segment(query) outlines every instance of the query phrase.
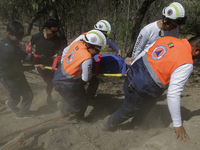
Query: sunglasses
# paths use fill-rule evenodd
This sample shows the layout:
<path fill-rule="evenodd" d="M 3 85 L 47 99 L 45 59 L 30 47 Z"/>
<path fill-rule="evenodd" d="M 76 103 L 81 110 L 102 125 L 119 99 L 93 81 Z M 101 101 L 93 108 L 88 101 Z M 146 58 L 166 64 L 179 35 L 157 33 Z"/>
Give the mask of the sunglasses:
<path fill-rule="evenodd" d="M 11 36 L 13 37 L 17 40 L 22 40 L 23 36 L 21 37 L 17 37 L 13 35 Z"/>
<path fill-rule="evenodd" d="M 55 34 L 59 31 L 57 30 L 58 31 L 53 31 L 49 29 L 50 30 L 52 34 Z"/>

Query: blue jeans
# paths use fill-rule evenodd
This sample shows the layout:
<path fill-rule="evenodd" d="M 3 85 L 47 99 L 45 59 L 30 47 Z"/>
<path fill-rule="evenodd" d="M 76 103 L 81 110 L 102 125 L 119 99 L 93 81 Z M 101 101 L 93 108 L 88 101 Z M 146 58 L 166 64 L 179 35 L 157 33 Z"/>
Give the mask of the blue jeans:
<path fill-rule="evenodd" d="M 79 116 L 79 117 L 83 117 L 88 105 L 89 101 L 86 91 L 84 87 L 84 84 L 80 82 L 76 83 L 70 82 L 66 82 L 65 85 L 59 84 L 55 85 L 55 91 L 56 89 L 63 98 L 66 103 L 63 103 L 63 107 L 62 108 L 66 109 L 64 110 L 70 112 L 71 114 L 75 114 Z"/>
<path fill-rule="evenodd" d="M 156 102 L 156 100 L 151 98 L 149 99 L 144 97 L 140 95 L 135 91 L 131 92 L 128 92 L 128 87 L 129 83 L 125 80 L 123 88 L 125 96 L 124 101 L 124 102 L 120 108 L 113 114 L 112 114 L 108 120 L 108 125 L 111 127 L 115 127 L 116 125 L 121 123 L 127 120 L 132 117 L 134 117 L 133 121 L 135 121 L 142 120 L 148 113 L 154 105 Z"/>
<path fill-rule="evenodd" d="M 8 104 L 11 109 L 15 109 L 16 107 L 20 101 L 22 95 L 22 99 L 21 106 L 19 112 L 19 113 L 24 114 L 22 113 L 27 113 L 29 111 L 33 98 L 33 93 L 24 75 L 25 74 L 21 74 L 18 76 L 19 75 L 12 77 L 1 77 L 1 82 L 4 86 L 8 92 L 9 96 L 9 100 Z"/>

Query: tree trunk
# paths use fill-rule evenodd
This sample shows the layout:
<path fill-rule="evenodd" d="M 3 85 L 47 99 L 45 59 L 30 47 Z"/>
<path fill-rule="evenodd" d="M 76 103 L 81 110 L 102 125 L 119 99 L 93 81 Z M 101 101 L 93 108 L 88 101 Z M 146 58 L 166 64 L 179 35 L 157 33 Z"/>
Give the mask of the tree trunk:
<path fill-rule="evenodd" d="M 50 9 L 46 7 L 47 8 L 44 8 L 36 13 L 31 19 L 28 25 L 27 32 L 26 30 L 25 36 L 29 36 L 31 32 L 33 25 L 34 22 L 38 20 L 38 19 L 46 14 L 50 11 Z"/>
<path fill-rule="evenodd" d="M 114 31 L 113 36 L 113 42 L 115 42 L 116 38 L 116 27 L 117 21 L 118 13 L 117 9 L 118 11 L 118 7 L 120 3 L 120 1 L 115 1 L 115 5 L 114 18 L 114 28 L 113 33 Z"/>
<path fill-rule="evenodd" d="M 134 49 L 134 44 L 140 31 L 141 25 L 142 22 L 147 11 L 150 6 L 155 0 L 145 0 L 142 4 L 138 11 L 137 11 L 135 19 L 134 18 L 134 23 L 135 25 L 132 31 L 132 42 L 130 43 L 133 43 L 130 48 L 126 56 L 129 57 L 132 55 L 133 47 Z"/>
<path fill-rule="evenodd" d="M 97 10 L 98 20 L 100 20 L 100 17 L 98 4 L 97 0 L 96 0 L 96 4 Z"/>
<path fill-rule="evenodd" d="M 67 39 L 65 35 L 65 32 L 62 26 L 61 20 L 59 20 L 59 19 L 56 7 L 54 3 L 53 4 L 52 0 L 49 0 L 49 2 L 53 10 L 53 14 L 55 19 L 56 19 L 57 22 L 59 22 L 59 36 L 61 40 L 61 49 L 63 50 L 67 45 Z"/>
<path fill-rule="evenodd" d="M 129 12 L 130 8 L 130 0 L 128 0 L 128 4 L 127 17 L 127 23 L 126 27 L 127 26 L 126 31 L 125 42 L 124 47 L 124 51 L 126 54 L 126 49 L 128 36 L 129 22 L 130 14 L 130 10 Z"/>

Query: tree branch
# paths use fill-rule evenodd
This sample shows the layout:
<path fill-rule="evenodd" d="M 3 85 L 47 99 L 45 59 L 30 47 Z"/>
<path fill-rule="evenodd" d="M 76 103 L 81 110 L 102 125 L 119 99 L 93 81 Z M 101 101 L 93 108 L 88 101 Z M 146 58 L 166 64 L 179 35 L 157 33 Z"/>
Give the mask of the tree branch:
<path fill-rule="evenodd" d="M 50 8 L 48 7 L 47 7 L 43 8 L 43 9 L 39 11 L 35 14 L 34 15 L 31 19 L 28 25 L 27 32 L 26 30 L 25 36 L 26 36 L 30 35 L 33 25 L 33 23 L 41 17 L 48 13 L 50 10 Z"/>

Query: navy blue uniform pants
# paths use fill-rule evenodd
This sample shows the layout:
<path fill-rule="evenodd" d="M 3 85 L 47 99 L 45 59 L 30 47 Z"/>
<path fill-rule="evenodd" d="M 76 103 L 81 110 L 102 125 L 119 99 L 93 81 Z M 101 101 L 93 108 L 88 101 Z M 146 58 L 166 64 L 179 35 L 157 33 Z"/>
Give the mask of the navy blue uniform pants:
<path fill-rule="evenodd" d="M 55 85 L 55 88 L 63 98 L 66 103 L 63 103 L 63 107 L 62 108 L 66 109 L 64 110 L 70 112 L 71 114 L 75 114 L 80 117 L 83 117 L 88 105 L 89 101 L 86 91 L 84 87 L 84 84 L 80 82 L 81 83 L 74 83 L 66 82 L 65 85 L 58 85 L 60 84 Z"/>
<path fill-rule="evenodd" d="M 99 85 L 99 80 L 97 76 L 92 76 L 92 77 L 89 82 L 89 84 L 86 91 L 87 91 L 87 94 L 90 100 L 93 100 L 94 98 Z"/>
<path fill-rule="evenodd" d="M 156 100 L 151 98 L 146 98 L 139 95 L 136 91 L 128 92 L 128 90 L 129 84 L 127 80 L 125 80 L 123 88 L 125 96 L 124 101 L 124 102 L 120 108 L 113 114 L 112 114 L 108 120 L 108 125 L 111 127 L 115 127 L 116 125 L 121 123 L 127 120 L 132 117 L 135 117 L 133 118 L 133 122 L 135 121 L 142 120 L 148 113 L 154 105 L 156 102 Z"/>
<path fill-rule="evenodd" d="M 21 74 L 21 75 L 13 77 L 1 77 L 1 82 L 4 86 L 8 92 L 9 96 L 9 100 L 8 105 L 9 105 L 11 109 L 15 109 L 16 107 L 19 103 L 22 96 L 21 108 L 20 106 L 19 113 L 24 114 L 22 113 L 27 113 L 29 111 L 33 98 L 33 93 L 24 75 L 25 74 Z"/>

